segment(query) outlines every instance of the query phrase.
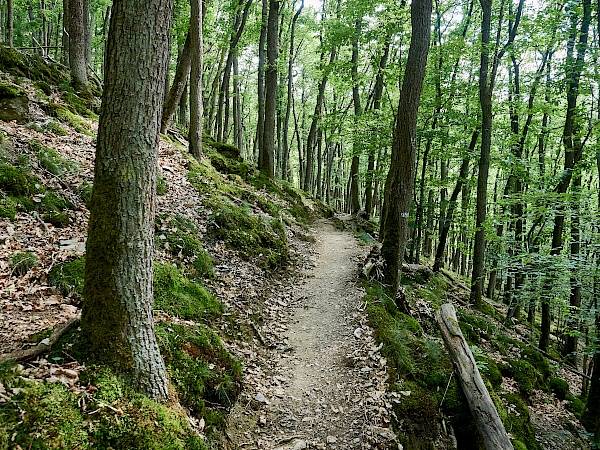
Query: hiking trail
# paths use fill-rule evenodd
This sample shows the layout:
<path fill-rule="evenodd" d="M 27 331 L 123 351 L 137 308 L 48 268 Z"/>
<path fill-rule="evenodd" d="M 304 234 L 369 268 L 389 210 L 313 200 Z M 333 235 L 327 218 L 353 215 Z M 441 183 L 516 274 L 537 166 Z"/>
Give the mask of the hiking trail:
<path fill-rule="evenodd" d="M 386 390 L 386 360 L 382 356 L 368 324 L 363 302 L 364 290 L 358 283 L 358 269 L 370 248 L 359 244 L 350 232 L 336 230 L 329 221 L 322 219 L 314 222 L 312 231 L 316 239 L 316 258 L 293 291 L 286 331 L 280 335 L 283 345 L 270 349 L 264 357 L 262 370 L 251 370 L 248 386 L 255 385 L 255 391 L 249 388 L 247 405 L 240 401 L 230 417 L 228 435 L 236 448 L 253 449 L 298 450 L 307 448 L 326 449 L 347 449 L 398 448 L 393 432 L 389 426 L 391 405 Z M 265 373 L 263 380 L 256 380 L 256 373 Z"/>

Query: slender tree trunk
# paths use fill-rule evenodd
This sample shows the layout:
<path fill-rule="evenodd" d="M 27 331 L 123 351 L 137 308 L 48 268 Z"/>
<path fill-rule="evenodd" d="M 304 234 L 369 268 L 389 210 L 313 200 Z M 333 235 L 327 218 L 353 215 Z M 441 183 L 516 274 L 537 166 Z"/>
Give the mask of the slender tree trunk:
<path fill-rule="evenodd" d="M 13 26 L 14 22 L 13 5 L 13 0 L 7 0 L 7 42 L 9 47 L 13 47 L 13 40 L 14 30 Z"/>
<path fill-rule="evenodd" d="M 86 254 L 84 300 L 81 322 L 82 335 L 89 351 L 96 358 L 130 374 L 130 381 L 137 390 L 156 400 L 165 401 L 168 397 L 168 382 L 165 368 L 154 334 L 153 301 L 153 244 L 158 140 L 173 4 L 172 0 L 114 0 L 108 43 L 107 65 L 99 127 Z"/>
<path fill-rule="evenodd" d="M 391 298 L 395 299 L 398 287 L 399 271 L 405 251 L 410 207 L 414 184 L 416 132 L 418 110 L 426 66 L 429 46 L 432 5 L 431 0 L 413 0 L 411 7 L 411 19 L 412 31 L 410 47 L 401 90 L 393 142 L 391 164 L 386 182 L 385 197 L 384 229 L 381 253 L 385 262 L 384 273 L 384 281 Z"/>
<path fill-rule="evenodd" d="M 286 180 L 290 180 L 289 167 L 289 154 L 290 150 L 289 127 L 291 113 L 293 86 L 293 73 L 294 55 L 295 49 L 294 45 L 295 41 L 295 32 L 297 21 L 304 7 L 304 0 L 301 0 L 300 6 L 292 18 L 290 33 L 290 42 L 288 58 L 287 91 L 287 95 L 285 115 L 283 125 L 283 133 L 282 144 L 283 146 L 281 166 L 282 170 L 282 179 Z"/>
<path fill-rule="evenodd" d="M 265 115 L 265 61 L 267 57 L 266 52 L 267 30 L 267 26 L 269 11 L 269 4 L 270 0 L 262 0 L 261 28 L 260 33 L 258 55 L 258 81 L 257 86 L 258 112 L 256 142 L 255 148 L 259 155 L 259 164 L 260 162 L 260 152 L 263 151 L 264 141 Z"/>
<path fill-rule="evenodd" d="M 583 17 L 580 31 L 577 30 L 577 23 L 579 19 L 577 15 L 571 14 L 572 21 L 570 35 L 567 44 L 567 53 L 565 66 L 567 83 L 567 108 L 562 140 L 565 151 L 565 157 L 562 176 L 556 191 L 559 196 L 566 193 L 571 182 L 573 171 L 581 158 L 582 148 L 575 148 L 574 142 L 577 114 L 577 100 L 581 75 L 583 71 L 588 45 L 588 33 L 591 20 L 591 0 L 583 0 Z M 552 276 L 547 276 L 544 284 L 542 296 L 542 319 L 539 346 L 543 351 L 548 351 L 550 341 L 551 313 L 549 298 L 549 293 L 552 288 Z M 559 204 L 555 216 L 552 239 L 552 245 L 550 255 L 556 256 L 561 253 L 563 245 L 563 234 L 565 218 L 563 206 Z M 576 57 L 573 55 L 576 49 Z"/>
<path fill-rule="evenodd" d="M 355 35 L 352 44 L 351 69 L 352 77 L 352 90 L 354 110 L 354 122 L 353 151 L 352 160 L 349 178 L 350 184 L 350 188 L 349 209 L 351 214 L 356 215 L 360 210 L 360 203 L 359 182 L 358 178 L 359 174 L 360 159 L 361 147 L 358 141 L 358 130 L 360 118 L 362 111 L 360 100 L 360 95 L 358 75 L 358 43 L 362 28 L 362 24 L 359 20 L 355 25 Z"/>
<path fill-rule="evenodd" d="M 485 230 L 484 225 L 487 214 L 487 187 L 489 171 L 492 133 L 492 98 L 499 62 L 506 50 L 514 40 L 521 16 L 523 5 L 523 0 L 519 1 L 518 8 L 513 26 L 509 28 L 509 35 L 507 43 L 500 49 L 500 42 L 496 40 L 496 50 L 491 59 L 491 38 L 492 0 L 480 0 L 483 16 L 481 31 L 481 38 L 482 46 L 480 60 L 479 85 L 479 96 L 482 115 L 481 144 L 481 150 L 478 168 L 478 175 L 476 209 L 476 229 L 474 242 L 473 265 L 470 300 L 477 309 L 481 308 L 483 304 L 484 252 L 485 248 Z"/>
<path fill-rule="evenodd" d="M 191 0 L 190 17 L 190 29 L 191 61 L 189 85 L 190 97 L 190 117 L 189 140 L 189 152 L 199 161 L 202 155 L 202 133 L 203 111 L 203 92 L 202 88 L 203 52 L 202 29 L 202 7 L 201 0 Z"/>
<path fill-rule="evenodd" d="M 190 29 L 187 34 L 183 49 L 178 58 L 174 78 L 171 87 L 164 103 L 161 121 L 161 133 L 165 134 L 170 120 L 176 110 L 188 82 L 191 67 L 192 53 L 192 30 Z"/>
<path fill-rule="evenodd" d="M 243 147 L 243 133 L 242 110 L 241 93 L 239 79 L 238 57 L 236 52 L 233 63 L 233 76 L 234 74 L 233 85 L 234 98 L 233 109 L 234 135 L 234 145 L 241 151 Z"/>
<path fill-rule="evenodd" d="M 86 56 L 86 40 L 87 35 L 85 26 L 84 15 L 84 4 L 89 0 L 69 0 L 69 57 L 71 76 L 71 82 L 74 88 L 79 91 L 86 90 L 88 81 L 87 79 Z"/>

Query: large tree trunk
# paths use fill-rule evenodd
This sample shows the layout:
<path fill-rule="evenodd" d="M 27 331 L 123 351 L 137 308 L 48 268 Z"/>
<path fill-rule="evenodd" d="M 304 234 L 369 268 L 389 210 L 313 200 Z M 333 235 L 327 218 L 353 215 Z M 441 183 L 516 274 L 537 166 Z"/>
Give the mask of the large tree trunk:
<path fill-rule="evenodd" d="M 154 399 L 164 401 L 168 396 L 168 381 L 154 333 L 153 304 L 153 244 L 158 141 L 173 4 L 173 0 L 114 0 L 107 51 L 107 66 L 98 133 L 94 178 L 86 253 L 85 283 L 81 325 L 82 335 L 92 356 L 127 373 L 134 388 Z"/>
<path fill-rule="evenodd" d="M 392 148 L 391 165 L 386 179 L 383 235 L 381 254 L 385 262 L 384 279 L 392 298 L 396 297 L 398 287 L 399 269 L 402 263 L 406 244 L 410 206 L 414 183 L 416 134 L 418 110 L 427 61 L 430 38 L 430 31 L 432 4 L 431 0 L 414 0 L 411 5 L 411 19 L 412 31 L 410 47 L 401 90 Z"/>
<path fill-rule="evenodd" d="M 87 79 L 86 56 L 87 31 L 85 27 L 84 12 L 84 3 L 89 0 L 69 0 L 69 59 L 72 85 L 76 90 L 81 91 L 87 89 L 88 79 Z"/>
<path fill-rule="evenodd" d="M 202 154 L 202 129 L 203 113 L 202 66 L 203 60 L 202 21 L 202 9 L 201 0 L 191 0 L 190 21 L 191 53 L 191 57 L 190 78 L 189 82 L 190 90 L 190 116 L 189 139 L 189 152 L 199 161 Z"/>
<path fill-rule="evenodd" d="M 265 113 L 265 64 L 266 56 L 267 26 L 269 10 L 269 0 L 262 0 L 261 27 L 260 32 L 258 54 L 258 73 L 257 92 L 258 106 L 257 129 L 255 145 L 255 153 L 258 152 L 260 156 L 264 143 Z"/>
<path fill-rule="evenodd" d="M 275 134 L 275 130 L 277 101 L 278 71 L 277 67 L 278 51 L 278 43 L 279 39 L 278 32 L 279 4 L 277 0 L 269 0 L 269 9 L 267 31 L 267 59 L 265 79 L 265 114 L 263 140 L 263 145 L 259 149 L 259 162 L 258 167 L 261 172 L 269 178 L 274 178 Z"/>
<path fill-rule="evenodd" d="M 512 450 L 513 446 L 480 374 L 473 355 L 458 325 L 458 320 L 453 305 L 448 303 L 443 305 L 436 313 L 436 319 L 445 343 L 454 365 L 460 383 L 478 428 L 483 438 L 486 450 Z"/>
<path fill-rule="evenodd" d="M 7 42 L 10 47 L 13 47 L 13 36 L 14 30 L 13 26 L 14 22 L 13 13 L 13 0 L 7 0 Z"/>

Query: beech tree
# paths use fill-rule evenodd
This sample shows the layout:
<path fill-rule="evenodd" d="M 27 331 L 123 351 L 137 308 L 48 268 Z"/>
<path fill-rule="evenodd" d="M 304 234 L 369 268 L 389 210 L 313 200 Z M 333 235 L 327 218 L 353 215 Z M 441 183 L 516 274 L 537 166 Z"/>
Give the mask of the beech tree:
<path fill-rule="evenodd" d="M 162 108 L 173 2 L 168 0 L 114 0 L 107 47 L 105 80 L 97 142 L 97 147 L 86 252 L 85 283 L 81 327 L 88 348 L 93 357 L 110 364 L 130 376 L 130 382 L 136 389 L 154 399 L 162 401 L 168 398 L 166 370 L 156 342 L 153 317 L 153 244 L 158 138 Z"/>
<path fill-rule="evenodd" d="M 392 160 L 386 181 L 382 230 L 383 239 L 381 253 L 384 259 L 384 283 L 394 299 L 398 288 L 399 270 L 402 266 L 404 252 L 406 247 L 410 204 L 413 193 L 415 164 L 417 116 L 429 49 L 432 5 L 431 0 L 414 0 L 411 5 L 411 24 L 412 30 L 410 46 L 397 112 L 397 116 L 392 149 Z"/>
<path fill-rule="evenodd" d="M 69 0 L 68 4 L 69 18 L 68 24 L 69 48 L 69 62 L 73 88 L 77 90 L 83 90 L 87 88 L 88 81 L 87 76 L 86 53 L 87 31 L 85 25 L 87 22 L 83 13 L 90 8 L 83 5 L 90 0 Z"/>

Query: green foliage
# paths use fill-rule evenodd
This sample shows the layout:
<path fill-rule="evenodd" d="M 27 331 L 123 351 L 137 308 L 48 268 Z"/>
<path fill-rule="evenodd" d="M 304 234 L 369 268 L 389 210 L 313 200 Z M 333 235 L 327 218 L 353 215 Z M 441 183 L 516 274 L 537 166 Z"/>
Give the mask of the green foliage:
<path fill-rule="evenodd" d="M 219 315 L 223 310 L 223 305 L 218 302 L 204 287 L 197 283 L 191 281 L 181 275 L 175 266 L 168 264 L 160 264 L 156 263 L 154 267 L 154 292 L 155 308 L 162 310 L 172 315 L 191 320 L 200 320 L 210 318 Z"/>
<path fill-rule="evenodd" d="M 529 346 L 525 346 L 522 352 L 522 357 L 526 360 L 537 370 L 541 377 L 542 382 L 546 380 L 551 375 L 551 371 L 549 363 L 546 357 L 543 356 L 540 352 Z"/>
<path fill-rule="evenodd" d="M 485 366 L 481 372 L 482 377 L 487 380 L 494 389 L 498 389 L 502 382 L 502 375 L 500 370 L 497 365 L 493 360 L 489 358 L 484 357 L 481 359 L 485 362 Z"/>
<path fill-rule="evenodd" d="M 132 391 L 106 369 L 92 368 L 81 374 L 81 379 L 95 386 L 99 390 L 87 393 L 85 401 L 60 383 L 47 383 L 16 378 L 17 371 L 4 368 L 0 372 L 0 382 L 6 386 L 19 388 L 18 393 L 12 395 L 11 401 L 0 403 L 0 445 L 9 436 L 11 444 L 15 448 L 50 449 L 55 448 L 104 449 L 142 448 L 156 450 L 182 450 L 187 449 L 202 450 L 206 448 L 201 438 L 193 432 L 182 414 Z"/>
<path fill-rule="evenodd" d="M 393 403 L 393 410 L 397 417 L 405 419 L 403 428 L 407 433 L 402 442 L 405 448 L 426 448 L 421 446 L 422 443 L 435 440 L 438 433 L 436 425 L 437 421 L 437 406 L 435 401 L 428 391 L 424 389 L 416 383 L 412 382 L 406 382 L 395 389 L 411 394 L 402 396 L 399 401 Z"/>
<path fill-rule="evenodd" d="M 70 108 L 71 112 L 75 113 L 83 117 L 90 118 L 94 120 L 98 120 L 98 116 L 94 112 L 89 109 L 91 105 L 90 100 L 87 100 L 79 96 L 75 93 L 68 90 L 61 94 L 61 98 Z"/>
<path fill-rule="evenodd" d="M 10 197 L 0 196 L 0 217 L 8 218 L 14 221 L 17 210 L 17 206 L 15 202 Z"/>
<path fill-rule="evenodd" d="M 178 325 L 165 323 L 158 326 L 156 330 L 157 338 L 169 373 L 170 379 L 177 390 L 180 402 L 193 411 L 195 415 L 205 418 L 207 426 L 206 430 L 210 433 L 216 429 L 224 426 L 224 410 L 232 406 L 241 390 L 242 382 L 242 365 L 224 349 L 218 336 L 210 330 L 200 327 L 185 327 Z"/>
<path fill-rule="evenodd" d="M 75 298 L 80 301 L 83 297 L 85 259 L 83 256 L 64 263 L 56 264 L 48 274 L 49 284 L 59 287 L 63 295 Z"/>
<path fill-rule="evenodd" d="M 496 327 L 489 318 L 474 311 L 469 312 L 463 311 L 459 311 L 458 314 L 460 328 L 468 341 L 474 343 L 480 343 L 482 338 L 488 341 L 496 331 Z"/>
<path fill-rule="evenodd" d="M 22 252 L 17 252 L 11 256 L 9 266 L 13 272 L 17 275 L 21 276 L 27 273 L 31 269 L 37 266 L 40 262 L 38 257 L 35 253 L 27 251 Z"/>
<path fill-rule="evenodd" d="M 163 176 L 159 173 L 158 175 L 157 173 L 156 186 L 156 192 L 158 196 L 166 195 L 168 192 L 168 186 Z"/>
<path fill-rule="evenodd" d="M 56 227 L 62 227 L 66 226 L 70 223 L 70 219 L 66 214 L 56 211 L 52 211 L 44 214 L 43 218 L 44 222 L 50 223 Z"/>

